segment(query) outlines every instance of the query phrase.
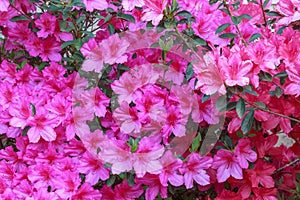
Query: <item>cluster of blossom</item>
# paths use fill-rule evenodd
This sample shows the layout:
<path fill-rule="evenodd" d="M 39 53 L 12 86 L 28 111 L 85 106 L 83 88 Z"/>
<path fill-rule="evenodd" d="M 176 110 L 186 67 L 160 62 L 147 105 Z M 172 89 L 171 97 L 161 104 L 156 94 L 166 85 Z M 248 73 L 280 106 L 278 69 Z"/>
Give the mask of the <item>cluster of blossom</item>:
<path fill-rule="evenodd" d="M 300 34 L 296 27 L 300 17 L 298 9 L 300 2 L 295 0 L 283 0 L 272 6 L 272 1 L 261 2 L 243 1 L 222 1 L 214 3 L 196 0 L 125 0 L 119 1 L 93 0 L 50 2 L 0 0 L 1 51 L 0 60 L 0 131 L 0 199 L 96 199 L 111 200 L 187 198 L 253 200 L 286 198 L 300 195 L 299 186 L 295 183 L 300 180 L 299 154 L 300 150 L 300 115 L 297 111 L 300 107 Z M 162 44 L 164 31 L 148 33 L 149 23 L 158 28 L 170 19 L 187 22 L 177 24 L 171 38 L 177 34 L 182 39 Z M 189 29 L 193 33 L 193 38 L 200 37 L 207 44 L 184 50 L 182 46 L 191 47 L 182 35 Z M 209 129 L 219 124 L 220 138 L 215 139 L 216 144 L 202 152 L 205 141 L 210 139 Z M 69 61 L 75 54 L 77 58 L 83 57 L 81 69 L 70 72 Z M 221 96 L 230 95 L 221 103 L 228 107 L 234 104 L 234 109 L 223 110 L 219 108 Z M 283 143 L 279 131 L 292 140 L 290 144 Z M 245 125 L 252 120 L 251 126 L 246 134 Z M 92 82 L 95 76 L 100 80 L 96 83 Z M 66 9 L 62 13 L 54 7 Z M 156 41 L 159 48 L 151 48 Z M 82 39 L 89 34 L 94 38 Z"/>

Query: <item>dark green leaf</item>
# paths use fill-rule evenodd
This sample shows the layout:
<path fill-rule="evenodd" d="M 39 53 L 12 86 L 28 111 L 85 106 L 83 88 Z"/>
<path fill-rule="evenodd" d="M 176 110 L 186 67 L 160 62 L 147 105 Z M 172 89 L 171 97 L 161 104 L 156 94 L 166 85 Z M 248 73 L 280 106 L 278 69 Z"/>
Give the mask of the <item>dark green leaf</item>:
<path fill-rule="evenodd" d="M 186 70 L 186 75 L 185 76 L 187 80 L 190 80 L 194 74 L 193 66 L 192 63 L 189 63 Z"/>
<path fill-rule="evenodd" d="M 229 111 L 234 109 L 235 107 L 236 109 L 236 102 L 229 102 L 227 105 L 226 110 Z"/>
<path fill-rule="evenodd" d="M 115 29 L 113 24 L 109 24 L 108 27 L 108 28 L 110 35 L 114 34 L 115 33 Z"/>
<path fill-rule="evenodd" d="M 32 109 L 32 116 L 35 116 L 36 114 L 36 108 L 34 104 L 30 103 L 30 105 Z"/>
<path fill-rule="evenodd" d="M 15 22 L 25 20 L 29 20 L 27 17 L 23 16 L 16 16 L 10 19 L 11 22 Z"/>
<path fill-rule="evenodd" d="M 231 16 L 231 21 L 236 25 L 240 24 L 239 23 L 239 21 L 237 17 L 233 16 Z"/>
<path fill-rule="evenodd" d="M 109 187 L 113 185 L 116 179 L 116 176 L 110 176 L 110 177 L 107 181 L 107 186 L 109 186 Z"/>
<path fill-rule="evenodd" d="M 128 185 L 132 187 L 133 185 L 134 187 L 134 175 L 132 173 L 128 173 L 126 180 L 127 180 Z"/>
<path fill-rule="evenodd" d="M 119 17 L 118 18 L 128 21 L 135 23 L 136 21 L 134 17 L 132 15 L 128 14 L 121 14 L 117 16 Z"/>
<path fill-rule="evenodd" d="M 237 36 L 237 34 L 231 33 L 226 33 L 222 34 L 218 37 L 225 39 L 233 38 Z"/>
<path fill-rule="evenodd" d="M 270 11 L 266 13 L 268 14 L 266 15 L 271 16 L 283 16 L 277 12 L 273 11 Z"/>
<path fill-rule="evenodd" d="M 242 118 L 243 114 L 244 115 L 246 108 L 246 107 L 245 103 L 243 99 L 240 99 L 237 103 L 236 108 L 236 112 L 239 118 Z"/>
<path fill-rule="evenodd" d="M 268 4 L 270 0 L 265 0 L 263 4 L 263 8 L 265 8 Z"/>
<path fill-rule="evenodd" d="M 207 45 L 207 42 L 203 39 L 199 37 L 197 37 L 193 39 L 196 44 L 202 46 L 203 46 Z"/>
<path fill-rule="evenodd" d="M 280 27 L 276 33 L 278 34 L 282 34 L 284 29 L 289 26 L 283 26 L 281 27 Z"/>
<path fill-rule="evenodd" d="M 249 39 L 249 43 L 259 38 L 260 36 L 261 38 L 261 34 L 257 33 L 253 34 Z"/>
<path fill-rule="evenodd" d="M 184 10 L 185 11 L 181 11 L 176 14 L 176 16 L 182 16 L 187 18 L 191 18 L 192 16 L 193 15 L 189 12 Z"/>
<path fill-rule="evenodd" d="M 232 25 L 230 23 L 226 23 L 221 25 L 220 25 L 217 29 L 215 33 L 217 34 L 223 31 L 228 27 Z"/>
<path fill-rule="evenodd" d="M 22 136 L 27 136 L 27 134 L 28 130 L 32 127 L 29 126 L 26 126 L 22 131 Z"/>
<path fill-rule="evenodd" d="M 251 109 L 246 115 L 243 120 L 242 123 L 241 128 L 243 133 L 246 134 L 251 130 L 253 124 L 254 118 L 254 109 Z"/>
<path fill-rule="evenodd" d="M 205 93 L 202 97 L 202 103 L 206 102 L 210 97 L 210 95 L 205 95 Z"/>
<path fill-rule="evenodd" d="M 277 85 L 274 91 L 270 91 L 270 95 L 273 96 L 277 96 L 275 97 L 280 98 L 282 96 L 283 92 L 283 90 L 279 87 Z"/>

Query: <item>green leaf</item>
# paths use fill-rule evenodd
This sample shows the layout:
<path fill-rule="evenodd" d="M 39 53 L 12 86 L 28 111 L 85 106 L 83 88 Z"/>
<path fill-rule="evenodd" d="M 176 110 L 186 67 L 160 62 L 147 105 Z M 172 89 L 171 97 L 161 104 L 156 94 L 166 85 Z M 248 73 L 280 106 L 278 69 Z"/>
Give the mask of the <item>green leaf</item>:
<path fill-rule="evenodd" d="M 27 136 L 27 134 L 28 130 L 32 127 L 29 126 L 26 126 L 22 131 L 22 136 Z"/>
<path fill-rule="evenodd" d="M 202 46 L 203 46 L 207 45 L 207 42 L 203 39 L 199 37 L 197 37 L 193 39 L 196 44 Z"/>
<path fill-rule="evenodd" d="M 262 35 L 258 33 L 256 33 L 252 35 L 249 39 L 249 43 L 261 37 Z"/>
<path fill-rule="evenodd" d="M 134 187 L 134 175 L 132 173 L 128 173 L 127 177 L 126 178 L 128 185 L 132 187 L 133 185 Z"/>
<path fill-rule="evenodd" d="M 210 97 L 210 95 L 205 95 L 205 93 L 202 97 L 202 103 L 206 102 Z"/>
<path fill-rule="evenodd" d="M 233 16 L 231 16 L 231 21 L 236 25 L 240 24 L 239 23 L 239 21 L 237 17 Z"/>
<path fill-rule="evenodd" d="M 243 120 L 242 123 L 241 128 L 243 133 L 246 134 L 251 130 L 253 124 L 254 118 L 254 109 L 251 109 L 246 115 Z"/>
<path fill-rule="evenodd" d="M 288 76 L 286 72 L 280 72 L 282 73 L 275 74 L 274 77 L 287 77 Z"/>
<path fill-rule="evenodd" d="M 135 23 L 136 23 L 136 21 L 134 17 L 132 15 L 128 14 L 121 14 L 116 16 L 119 18 L 127 21 L 129 21 Z"/>
<path fill-rule="evenodd" d="M 236 108 L 236 112 L 239 118 L 242 118 L 243 114 L 244 115 L 246 108 L 246 107 L 245 103 L 243 99 L 240 99 L 237 103 Z"/>
<path fill-rule="evenodd" d="M 228 39 L 233 38 L 237 36 L 237 34 L 231 33 L 223 33 L 225 34 L 221 34 L 219 37 L 224 39 Z"/>
<path fill-rule="evenodd" d="M 217 29 L 215 33 L 216 34 L 217 34 L 223 31 L 228 27 L 232 25 L 230 23 L 226 23 L 221 25 L 220 25 Z"/>
<path fill-rule="evenodd" d="M 198 134 L 194 139 L 192 143 L 191 153 L 192 152 L 196 152 L 200 145 L 201 138 L 201 134 Z"/>
<path fill-rule="evenodd" d="M 265 8 L 268 4 L 270 0 L 265 0 L 263 4 L 263 8 Z"/>
<path fill-rule="evenodd" d="M 227 105 L 226 110 L 229 111 L 234 109 L 235 107 L 236 109 L 236 102 L 229 102 Z"/>
<path fill-rule="evenodd" d="M 280 27 L 276 33 L 281 35 L 282 34 L 284 29 L 289 26 L 283 26 L 281 27 Z"/>
<path fill-rule="evenodd" d="M 32 109 L 32 116 L 35 116 L 36 114 L 36 108 L 34 104 L 30 103 L 30 105 Z"/>
<path fill-rule="evenodd" d="M 277 12 L 273 11 L 270 11 L 266 13 L 268 14 L 266 15 L 271 16 L 283 16 Z"/>
<path fill-rule="evenodd" d="M 256 104 L 260 107 L 266 109 L 267 109 L 267 106 L 262 102 L 255 102 L 255 104 Z"/>
<path fill-rule="evenodd" d="M 193 16 L 190 12 L 183 10 L 185 11 L 181 11 L 176 14 L 176 16 L 182 16 L 187 18 L 191 18 Z"/>
<path fill-rule="evenodd" d="M 110 176 L 110 177 L 107 181 L 107 186 L 109 186 L 109 187 L 113 185 L 116 179 L 116 176 Z"/>
<path fill-rule="evenodd" d="M 186 70 L 186 75 L 185 76 L 187 80 L 190 80 L 194 74 L 194 72 L 193 68 L 192 63 L 189 63 Z"/>
<path fill-rule="evenodd" d="M 15 22 L 25 20 L 29 20 L 27 17 L 23 16 L 16 16 L 10 19 L 11 22 Z"/>
<path fill-rule="evenodd" d="M 283 92 L 283 90 L 279 87 L 277 85 L 274 91 L 270 91 L 270 95 L 273 96 L 277 96 L 275 97 L 280 98 L 282 96 Z"/>
<path fill-rule="evenodd" d="M 110 34 L 111 35 L 115 33 L 115 29 L 113 24 L 109 24 L 108 26 L 108 30 Z"/>
<path fill-rule="evenodd" d="M 75 40 L 67 41 L 62 44 L 61 47 L 62 49 L 70 45 L 75 45 L 73 46 L 77 49 L 75 50 L 80 50 L 80 49 L 82 46 L 82 40 L 81 39 L 77 39 Z"/>

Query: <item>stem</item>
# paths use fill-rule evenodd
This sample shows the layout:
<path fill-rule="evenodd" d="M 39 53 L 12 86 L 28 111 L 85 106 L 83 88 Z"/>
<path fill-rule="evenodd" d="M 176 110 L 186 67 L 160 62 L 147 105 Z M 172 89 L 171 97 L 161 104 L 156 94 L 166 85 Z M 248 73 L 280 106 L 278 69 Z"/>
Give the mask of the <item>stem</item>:
<path fill-rule="evenodd" d="M 259 110 L 261 110 L 268 113 L 281 117 L 289 119 L 289 120 L 294 121 L 298 123 L 300 123 L 300 120 L 295 118 L 284 115 L 267 109 L 259 106 L 258 105 L 248 101 L 248 100 L 242 97 L 241 95 L 237 94 L 236 95 L 242 99 L 248 104 L 253 107 Z M 293 132 L 288 133 L 291 135 L 291 136 L 295 141 L 299 146 L 300 144 L 300 142 L 296 136 Z"/>
<path fill-rule="evenodd" d="M 300 159 L 298 158 L 294 160 L 280 168 L 273 172 L 272 175 L 273 175 L 281 171 L 290 166 L 295 164 L 300 161 Z"/>
<path fill-rule="evenodd" d="M 240 37 L 244 45 L 246 46 L 248 45 L 241 32 L 237 24 L 233 23 L 238 33 L 238 34 Z M 230 11 L 229 7 L 225 0 L 223 0 L 223 3 L 230 17 L 232 18 L 234 17 Z"/>
<path fill-rule="evenodd" d="M 264 24 L 262 24 L 266 26 L 267 24 L 267 22 L 265 12 L 263 7 L 263 3 L 262 0 L 260 0 L 260 4 L 263 17 L 264 21 Z"/>
<path fill-rule="evenodd" d="M 13 8 L 18 12 L 27 18 L 31 21 L 32 21 L 32 18 L 20 10 L 11 3 L 10 6 Z"/>

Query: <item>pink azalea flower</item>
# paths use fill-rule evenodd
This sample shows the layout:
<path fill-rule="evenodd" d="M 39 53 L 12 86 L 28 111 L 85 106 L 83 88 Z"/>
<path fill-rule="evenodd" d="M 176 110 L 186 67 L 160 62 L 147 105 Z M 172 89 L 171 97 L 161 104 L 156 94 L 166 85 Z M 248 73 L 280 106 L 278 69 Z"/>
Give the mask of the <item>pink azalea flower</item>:
<path fill-rule="evenodd" d="M 193 187 L 193 180 L 202 186 L 209 185 L 210 183 L 210 177 L 205 170 L 211 167 L 213 160 L 211 157 L 202 157 L 197 153 L 191 153 L 187 161 L 183 166 L 180 171 L 184 174 L 184 182 L 187 189 L 189 189 Z"/>
<path fill-rule="evenodd" d="M 249 139 L 247 138 L 243 138 L 239 140 L 238 144 L 235 148 L 235 152 L 234 152 L 237 157 L 237 159 L 241 167 L 247 169 L 249 165 L 247 161 L 247 160 L 250 162 L 255 162 L 257 158 L 257 156 L 256 152 L 252 150 L 250 145 L 251 143 Z"/>
<path fill-rule="evenodd" d="M 163 155 L 164 151 L 164 150 L 163 146 L 159 145 L 157 141 L 154 141 L 161 138 L 147 137 L 145 137 L 140 140 L 138 148 L 136 152 L 137 153 L 134 153 L 132 157 L 133 161 L 133 167 L 137 177 L 143 177 L 146 173 L 147 172 L 151 174 L 158 174 L 162 171 L 162 166 L 160 162 L 159 163 L 159 158 Z"/>
<path fill-rule="evenodd" d="M 218 61 L 219 67 L 224 80 L 225 80 L 226 85 L 231 86 L 239 85 L 240 86 L 244 86 L 248 85 L 250 81 L 248 77 L 246 76 L 251 70 L 253 65 L 251 61 L 247 60 L 248 61 L 243 61 L 241 60 L 241 56 L 237 53 L 233 53 L 228 59 L 223 56 L 220 57 Z"/>
<path fill-rule="evenodd" d="M 182 166 L 183 162 L 179 159 L 174 157 L 170 151 L 167 151 L 160 160 L 161 163 L 163 168 L 162 167 L 162 171 L 159 175 L 160 182 L 163 186 L 167 187 L 168 186 L 168 182 L 169 180 L 170 184 L 177 187 L 182 185 L 184 181 L 183 178 L 183 176 L 179 174 L 178 173 L 179 168 Z"/>
<path fill-rule="evenodd" d="M 145 197 L 146 200 L 153 200 L 158 196 L 158 192 L 162 198 L 167 198 L 167 186 L 165 186 L 161 185 L 158 175 L 155 175 L 147 174 L 142 178 L 138 178 L 135 182 L 139 184 L 143 184 L 147 186 Z"/>
<path fill-rule="evenodd" d="M 243 177 L 242 170 L 241 166 L 240 166 L 236 156 L 233 152 L 227 151 L 229 150 L 220 149 L 214 157 L 214 161 L 212 167 L 215 169 L 217 169 L 217 179 L 219 183 L 225 182 L 230 176 L 232 176 L 237 179 L 242 179 Z"/>
<path fill-rule="evenodd" d="M 38 37 L 46 38 L 48 35 L 52 35 L 54 32 L 56 24 L 56 17 L 46 12 L 42 14 L 39 19 L 36 20 L 35 23 L 37 27 L 37 28 L 41 29 L 37 32 Z"/>
<path fill-rule="evenodd" d="M 128 185 L 127 181 L 124 180 L 121 184 L 117 185 L 114 190 L 116 195 L 114 199 L 115 200 L 122 200 L 120 199 L 133 200 L 139 198 L 143 193 L 144 191 L 140 184 L 136 184 L 132 187 Z"/>
<path fill-rule="evenodd" d="M 102 46 L 100 45 L 98 46 L 95 41 L 95 40 L 91 39 L 87 44 L 85 44 L 81 50 L 86 57 L 86 60 L 83 62 L 82 69 L 86 71 L 91 71 L 96 70 L 94 71 L 100 73 L 103 67 L 103 56 Z"/>
<path fill-rule="evenodd" d="M 195 72 L 196 76 L 198 80 L 195 88 L 197 89 L 200 88 L 201 92 L 207 95 L 211 95 L 217 92 L 221 94 L 225 94 L 226 93 L 226 89 L 222 79 L 221 75 L 213 58 L 213 54 L 205 54 L 204 59 L 205 63 L 203 63 L 199 62 L 193 65 L 193 68 Z"/>
<path fill-rule="evenodd" d="M 83 183 L 80 187 L 76 192 L 74 195 L 72 195 L 71 199 L 101 199 L 102 196 L 100 192 L 98 191 L 100 190 L 95 190 L 90 183 Z"/>
<path fill-rule="evenodd" d="M 250 58 L 255 64 L 259 65 L 260 69 L 266 72 L 267 72 L 270 70 L 275 69 L 279 62 L 278 56 L 276 54 L 276 48 L 273 46 L 262 40 L 260 40 L 252 45 L 251 47 L 247 48 L 247 52 L 250 57 Z"/>
<path fill-rule="evenodd" d="M 54 61 L 60 61 L 62 57 L 60 53 L 59 52 L 61 51 L 60 44 L 52 37 L 46 39 L 39 42 L 41 42 L 41 50 L 39 53 L 39 54 L 43 61 L 49 61 L 47 60 Z"/>
<path fill-rule="evenodd" d="M 107 8 L 108 8 L 108 4 L 106 0 L 82 0 L 83 4 L 85 4 L 86 8 L 86 10 L 91 12 L 95 10 L 95 9 L 98 10 L 103 10 Z"/>
<path fill-rule="evenodd" d="M 122 2 L 122 6 L 123 6 L 125 11 L 130 11 L 134 9 L 134 7 L 142 7 L 144 5 L 144 1 L 142 0 L 123 0 Z"/>
<path fill-rule="evenodd" d="M 32 115 L 32 109 L 28 100 L 24 99 L 23 98 L 21 102 L 17 102 L 14 104 L 9 108 L 9 112 L 12 117 L 10 121 L 10 125 L 15 127 L 19 127 L 23 129 L 28 125 L 28 121 Z"/>
<path fill-rule="evenodd" d="M 80 158 L 78 169 L 79 172 L 86 174 L 86 176 L 85 181 L 93 185 L 95 185 L 98 181 L 100 179 L 104 181 L 108 179 L 109 177 L 109 172 L 107 168 L 104 168 L 102 163 L 94 157 L 93 156 L 93 155 L 87 152 Z"/>
<path fill-rule="evenodd" d="M 9 0 L 0 0 L 0 12 L 7 11 L 8 11 L 9 6 L 10 4 L 9 5 Z"/>
<path fill-rule="evenodd" d="M 152 24 L 156 26 L 156 25 L 160 24 L 159 23 L 163 18 L 163 12 L 166 7 L 166 6 L 168 2 L 167 0 L 144 0 L 145 6 L 148 8 L 143 11 L 144 14 L 142 18 L 143 21 L 152 21 Z"/>
<path fill-rule="evenodd" d="M 135 136 L 139 136 L 141 133 L 141 128 L 142 126 L 141 119 L 138 115 L 137 109 L 129 107 L 128 103 L 124 102 L 120 105 L 120 107 L 115 110 L 113 114 L 113 116 L 116 122 L 119 126 L 121 131 L 127 134 Z"/>
<path fill-rule="evenodd" d="M 122 63 L 126 62 L 127 60 L 127 55 L 123 55 L 126 53 L 127 53 L 127 48 L 128 48 L 130 44 L 127 40 L 123 39 L 120 39 L 118 34 L 114 34 L 107 39 L 101 42 L 102 50 L 104 52 L 104 62 L 109 64 Z"/>
<path fill-rule="evenodd" d="M 107 111 L 106 108 L 109 105 L 110 101 L 110 100 L 98 87 L 95 92 L 95 115 L 99 117 L 104 117 Z"/>
<path fill-rule="evenodd" d="M 179 108 L 177 106 L 171 105 L 172 106 L 168 107 L 167 114 L 166 122 L 164 126 L 163 127 L 163 131 L 162 129 L 165 138 L 169 137 L 169 135 L 173 132 L 175 136 L 180 137 L 185 136 L 186 132 L 186 126 L 185 128 L 187 121 L 187 117 L 184 117 L 181 112 Z"/>
<path fill-rule="evenodd" d="M 28 131 L 27 134 L 30 142 L 37 143 L 40 139 L 41 136 L 45 141 L 54 141 L 56 138 L 56 133 L 53 128 L 57 126 L 57 119 L 51 118 L 49 118 L 49 113 L 43 108 L 39 108 L 41 109 L 37 109 L 36 114 L 33 118 L 29 120 L 28 125 L 32 126 L 31 127 Z"/>
<path fill-rule="evenodd" d="M 78 173 L 75 172 L 75 173 L 68 171 L 64 171 L 64 172 L 63 176 L 58 176 L 54 179 L 53 183 L 53 187 L 57 189 L 56 190 L 55 193 L 59 195 L 62 198 L 68 199 L 69 198 L 72 196 L 80 185 L 80 181 L 81 181 Z"/>

